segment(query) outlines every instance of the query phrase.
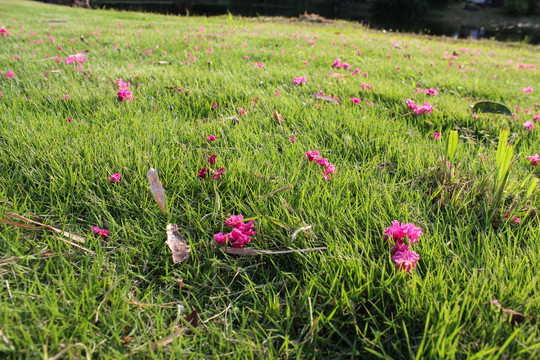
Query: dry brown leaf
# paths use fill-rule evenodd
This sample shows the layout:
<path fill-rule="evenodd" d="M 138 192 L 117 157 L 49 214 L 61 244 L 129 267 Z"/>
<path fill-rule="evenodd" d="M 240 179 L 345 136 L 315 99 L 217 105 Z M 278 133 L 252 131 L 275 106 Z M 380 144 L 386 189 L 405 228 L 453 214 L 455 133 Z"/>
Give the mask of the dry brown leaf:
<path fill-rule="evenodd" d="M 181 262 L 185 261 L 189 257 L 190 251 L 190 247 L 178 232 L 178 226 L 175 224 L 167 224 L 167 238 L 166 242 L 172 252 L 173 261 L 175 264 Z"/>
<path fill-rule="evenodd" d="M 15 218 L 21 220 L 43 227 L 56 233 L 61 234 L 66 237 L 72 240 L 74 240 L 81 243 L 85 243 L 85 239 L 77 235 L 67 232 L 61 230 L 48 225 L 43 224 L 24 217 L 14 213 L 7 213 L 6 215 L 9 217 Z"/>
<path fill-rule="evenodd" d="M 326 77 L 339 78 L 347 77 L 349 75 L 345 74 L 333 72 L 329 72 L 331 73 L 325 74 Z"/>
<path fill-rule="evenodd" d="M 185 317 L 185 321 L 189 324 L 193 326 L 194 328 L 198 326 L 199 319 L 198 315 L 198 312 L 195 308 L 192 312 Z"/>
<path fill-rule="evenodd" d="M 157 203 L 158 203 L 159 207 L 164 214 L 167 215 L 166 204 L 165 193 L 163 187 L 161 183 L 156 169 L 150 168 L 147 174 L 148 179 L 150 183 L 150 189 L 153 196 Z"/>
<path fill-rule="evenodd" d="M 320 100 L 322 100 L 333 103 L 338 103 L 336 104 L 342 105 L 342 103 L 339 99 L 335 99 L 334 97 L 328 95 L 312 94 L 310 96 L 315 99 Z"/>
<path fill-rule="evenodd" d="M 283 115 L 279 114 L 277 111 L 273 111 L 274 118 L 276 119 L 279 125 L 279 126 L 283 126 L 283 122 L 285 121 Z"/>
<path fill-rule="evenodd" d="M 228 254 L 239 255 L 257 256 L 258 255 L 272 255 L 285 254 L 305 252 L 318 251 L 326 250 L 326 247 L 322 247 L 303 249 L 291 250 L 273 251 L 252 249 L 248 248 L 238 248 L 221 246 L 220 249 Z"/>
<path fill-rule="evenodd" d="M 520 313 L 510 309 L 503 308 L 498 300 L 494 299 L 493 301 L 492 299 L 492 304 L 499 308 L 501 310 L 505 313 L 510 315 L 510 320 L 512 324 L 525 322 L 526 316 Z"/>

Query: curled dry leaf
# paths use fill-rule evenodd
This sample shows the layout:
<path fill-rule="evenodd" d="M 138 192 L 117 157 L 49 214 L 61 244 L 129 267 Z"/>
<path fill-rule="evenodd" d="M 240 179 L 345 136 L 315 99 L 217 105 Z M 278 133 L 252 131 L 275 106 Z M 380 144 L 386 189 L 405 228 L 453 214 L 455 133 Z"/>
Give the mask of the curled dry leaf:
<path fill-rule="evenodd" d="M 156 169 L 150 168 L 151 169 L 147 172 L 147 176 L 150 183 L 150 189 L 154 198 L 158 204 L 160 209 L 165 215 L 167 214 L 166 205 L 165 193 L 162 185 L 160 182 L 158 174 Z"/>
<path fill-rule="evenodd" d="M 279 114 L 277 111 L 273 111 L 274 118 L 276 119 L 279 125 L 279 126 L 283 126 L 283 122 L 285 121 L 283 115 Z"/>
<path fill-rule="evenodd" d="M 510 320 L 512 324 L 525 322 L 526 316 L 520 313 L 510 309 L 503 308 L 500 303 L 497 299 L 493 299 L 495 300 L 492 300 L 492 304 L 494 305 L 505 313 L 510 315 Z"/>
<path fill-rule="evenodd" d="M 189 257 L 190 251 L 190 247 L 178 232 L 178 226 L 175 224 L 167 224 L 167 238 L 166 242 L 172 252 L 172 256 L 174 264 L 185 261 Z"/>
<path fill-rule="evenodd" d="M 342 105 L 342 103 L 339 99 L 335 99 L 334 97 L 328 95 L 312 94 L 310 96 L 315 99 L 320 100 L 322 100 L 333 103 L 338 103 L 336 104 Z"/>

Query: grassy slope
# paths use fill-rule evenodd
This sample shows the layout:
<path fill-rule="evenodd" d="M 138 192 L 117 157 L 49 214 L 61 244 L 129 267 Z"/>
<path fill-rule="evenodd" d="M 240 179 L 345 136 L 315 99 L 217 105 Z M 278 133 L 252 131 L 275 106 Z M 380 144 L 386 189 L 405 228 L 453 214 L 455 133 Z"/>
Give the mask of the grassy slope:
<path fill-rule="evenodd" d="M 378 33 L 343 22 L 322 26 L 268 23 L 231 18 L 184 18 L 142 14 L 80 10 L 19 1 L 1 1 L 0 22 L 14 36 L 1 38 L 0 72 L 14 71 L 14 79 L 0 78 L 0 213 L 38 214 L 46 222 L 84 236 L 95 256 L 65 244 L 50 232 L 0 226 L 1 329 L 15 351 L 0 341 L 1 356 L 31 358 L 57 354 L 65 345 L 83 343 L 95 358 L 140 357 L 291 357 L 486 358 L 531 358 L 540 356 L 540 332 L 535 318 L 514 327 L 488 303 L 498 298 L 502 305 L 532 316 L 540 315 L 538 216 L 492 228 L 482 214 L 491 193 L 470 193 L 444 208 L 433 204 L 434 180 L 444 146 L 430 137 L 433 132 L 460 128 L 458 186 L 476 184 L 493 169 L 498 128 L 509 126 L 518 142 L 512 183 L 521 179 L 533 169 L 524 158 L 538 151 L 538 128 L 528 134 L 521 124 L 534 116 L 520 111 L 518 121 L 487 114 L 474 121 L 467 107 L 477 99 L 499 100 L 511 107 L 532 108 L 540 91 L 538 71 L 519 68 L 518 63 L 539 65 L 537 48 L 516 44 L 503 46 L 490 42 L 456 42 L 446 39 Z M 252 248 L 273 249 L 328 246 L 327 252 L 246 258 L 223 255 L 216 247 L 211 235 L 223 230 L 226 216 L 241 213 L 248 217 L 258 216 Z M 425 234 L 415 248 L 422 258 L 412 275 L 396 271 L 382 231 L 395 219 L 412 222 L 423 228 Z M 192 249 L 190 260 L 174 266 L 164 241 L 167 222 L 177 223 Z M 198 309 L 202 324 L 181 334 L 173 344 L 154 351 L 147 344 L 173 333 L 175 315 Z M 146 172 L 150 166 L 157 168 L 168 197 L 169 217 L 162 216 L 148 190 Z M 320 167 L 306 162 L 304 151 L 318 149 L 338 168 L 330 183 L 322 179 Z M 324 76 L 337 56 L 370 75 L 338 79 Z M 211 152 L 218 154 L 218 166 L 228 169 L 220 181 L 202 180 L 195 175 Z M 436 110 L 429 116 L 410 117 L 404 103 L 406 98 L 431 102 Z M 87 47 L 90 51 L 83 71 L 53 60 L 57 52 L 63 58 Z M 114 81 L 119 77 L 132 83 L 134 102 L 118 102 Z M 344 106 L 322 103 L 320 110 L 307 95 L 320 91 L 340 97 Z M 413 91 L 417 86 L 438 88 L 440 96 L 429 98 Z M 109 229 L 111 235 L 103 241 L 89 231 L 94 225 Z M 305 223 L 314 227 L 290 243 L 290 234 Z M 258 196 L 292 184 L 294 189 L 261 200 Z M 219 119 L 237 114 L 239 108 L 247 109 L 239 124 Z M 449 69 L 443 55 L 455 51 L 461 55 Z M 286 117 L 281 129 L 271 115 L 275 109 Z M 115 171 L 124 175 L 119 185 L 106 180 Z M 291 83 L 299 75 L 309 80 L 302 88 Z M 68 23 L 42 23 L 42 19 L 68 19 Z M 365 99 L 360 107 L 348 102 L 353 96 Z M 167 90 L 166 86 L 182 87 L 189 95 Z M 209 146 L 205 136 L 214 133 L 219 139 Z M 361 82 L 373 84 L 373 91 L 361 90 Z M 84 354 L 83 346 L 74 346 L 68 352 Z M 314 48 L 303 37 L 317 35 Z M 521 92 L 523 86 L 535 86 L 531 95 Z M 194 121 L 215 114 L 216 118 L 204 123 Z M 197 59 L 184 66 L 188 52 Z M 538 189 L 530 203 L 538 208 Z M 139 54 L 158 45 L 151 55 Z M 297 143 L 287 141 L 297 131 Z M 83 34 L 89 45 L 78 40 Z"/>

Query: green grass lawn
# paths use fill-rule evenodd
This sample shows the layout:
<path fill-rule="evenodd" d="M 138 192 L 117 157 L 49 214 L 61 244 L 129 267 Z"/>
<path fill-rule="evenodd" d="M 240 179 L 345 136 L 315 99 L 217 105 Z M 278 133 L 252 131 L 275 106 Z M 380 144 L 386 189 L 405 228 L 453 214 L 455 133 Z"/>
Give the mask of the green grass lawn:
<path fill-rule="evenodd" d="M 0 119 L 0 358 L 168 358 L 247 358 L 530 359 L 540 357 L 540 274 L 539 187 L 536 183 L 540 170 L 528 157 L 539 152 L 540 53 L 537 47 L 376 32 L 345 21 L 321 25 L 282 20 L 188 17 L 74 9 L 23 1 L 3 0 L 0 7 Z M 223 252 L 212 236 L 232 230 L 224 221 L 238 213 L 252 220 L 256 234 L 245 248 L 276 251 L 327 247 L 318 251 L 240 256 Z M 411 247 L 420 257 L 410 274 L 397 268 L 392 249 L 394 241 L 383 233 L 395 220 L 421 227 L 423 234 Z M 192 251 L 187 261 L 174 264 L 166 241 L 168 223 L 176 224 Z M 146 172 L 156 168 L 167 197 L 167 215 L 162 214 L 150 191 Z M 469 107 L 482 99 L 505 104 L 515 116 L 486 113 L 474 115 Z M 307 161 L 306 152 L 316 150 L 336 168 L 328 181 L 323 176 L 330 166 Z M 14 216 L 10 212 L 82 237 L 83 243 Z M 433 105 L 433 112 L 417 115 L 407 108 L 406 100 Z M 498 147 L 500 130 L 508 128 L 512 148 Z M 340 98 L 342 105 L 311 97 L 319 92 Z M 446 149 L 454 130 L 459 134 L 456 153 Z M 510 172 L 505 173 L 501 153 L 509 149 Z M 130 83 L 120 101 L 117 78 Z M 337 58 L 351 65 L 349 69 L 332 67 Z M 504 313 L 493 301 L 526 317 Z M 108 236 L 94 235 L 92 227 L 108 230 Z M 423 93 L 431 87 L 439 92 L 435 97 Z M 82 49 L 89 53 L 65 61 Z M 303 77 L 308 81 L 298 86 L 292 80 Z M 109 179 L 116 173 L 122 174 L 118 183 Z M 196 309 L 198 322 L 188 321 Z M 210 178 L 224 168 L 219 180 Z M 206 161 L 214 153 L 215 165 Z M 279 122 L 272 112 L 284 115 Z M 207 177 L 197 176 L 206 167 Z"/>

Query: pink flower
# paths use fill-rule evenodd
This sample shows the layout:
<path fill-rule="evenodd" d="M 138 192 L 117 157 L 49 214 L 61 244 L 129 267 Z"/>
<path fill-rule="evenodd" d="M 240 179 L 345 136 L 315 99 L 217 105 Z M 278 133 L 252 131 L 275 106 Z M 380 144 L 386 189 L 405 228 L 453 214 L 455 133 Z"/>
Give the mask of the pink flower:
<path fill-rule="evenodd" d="M 436 132 L 434 132 L 432 136 L 432 138 L 436 140 L 440 138 L 441 134 Z"/>
<path fill-rule="evenodd" d="M 133 99 L 133 92 L 123 88 L 119 89 L 118 90 L 118 100 L 121 101 L 132 101 Z"/>
<path fill-rule="evenodd" d="M 118 183 L 120 182 L 121 178 L 122 177 L 120 173 L 114 173 L 116 174 L 112 174 L 109 179 L 111 181 Z"/>
<path fill-rule="evenodd" d="M 407 105 L 410 110 L 414 109 L 415 107 L 414 101 L 411 99 L 407 99 L 406 102 Z"/>
<path fill-rule="evenodd" d="M 276 90 L 275 93 L 275 97 L 279 97 L 281 93 L 281 92 Z"/>
<path fill-rule="evenodd" d="M 319 157 L 315 159 L 314 160 L 321 166 L 326 167 L 330 165 L 331 165 L 328 159 Z"/>
<path fill-rule="evenodd" d="M 359 98 L 351 98 L 350 100 L 353 104 L 357 104 L 361 102 L 361 99 Z"/>
<path fill-rule="evenodd" d="M 212 154 L 207 160 L 211 165 L 214 165 L 216 161 L 217 160 L 215 160 L 217 156 L 216 154 Z"/>
<path fill-rule="evenodd" d="M 412 268 L 416 266 L 417 261 L 419 260 L 419 256 L 416 252 L 409 250 L 405 250 L 403 251 L 397 251 L 393 256 L 393 261 L 397 263 L 398 269 L 402 271 L 406 269 L 409 274 L 412 273 Z"/>
<path fill-rule="evenodd" d="M 425 88 L 424 93 L 428 95 L 434 96 L 438 95 L 438 91 L 435 89 L 431 88 L 430 89 L 426 89 Z"/>
<path fill-rule="evenodd" d="M 64 95 L 63 98 L 64 100 L 68 100 L 69 96 L 68 94 Z"/>
<path fill-rule="evenodd" d="M 357 67 L 352 73 L 351 71 L 351 75 L 355 75 L 360 74 L 360 71 Z"/>
<path fill-rule="evenodd" d="M 335 168 L 332 164 L 328 164 L 328 165 L 325 170 L 324 175 L 334 174 L 335 172 Z"/>
<path fill-rule="evenodd" d="M 533 89 L 533 87 L 524 87 L 523 86 L 522 91 L 526 93 L 531 93 Z"/>
<path fill-rule="evenodd" d="M 315 151 L 307 151 L 305 154 L 305 155 L 308 159 L 308 161 L 312 162 L 312 161 L 320 158 L 319 155 L 319 151 L 317 150 L 313 150 Z"/>
<path fill-rule="evenodd" d="M 217 138 L 217 137 L 213 135 L 209 135 L 208 137 L 207 135 L 207 139 L 212 142 L 213 140 L 214 142 Z"/>
<path fill-rule="evenodd" d="M 392 225 L 385 230 L 384 234 L 386 238 L 390 238 L 394 240 L 400 240 L 406 235 L 404 227 L 401 225 L 399 221 L 395 220 L 393 222 L 392 220 Z"/>
<path fill-rule="evenodd" d="M 363 90 L 368 89 L 370 90 L 373 89 L 372 85 L 368 84 L 362 84 L 361 87 Z"/>
<path fill-rule="evenodd" d="M 292 143 L 293 143 L 297 140 L 296 138 L 297 132 L 295 132 L 293 137 L 288 139 L 290 140 L 289 141 Z"/>
<path fill-rule="evenodd" d="M 524 128 L 528 129 L 529 130 L 533 130 L 535 127 L 532 121 L 528 121 L 523 124 Z"/>
<path fill-rule="evenodd" d="M 62 50 L 62 46 L 60 45 L 58 45 L 58 50 Z"/>
<path fill-rule="evenodd" d="M 396 70 L 399 71 L 402 69 L 398 66 L 397 68 L 396 66 Z"/>
<path fill-rule="evenodd" d="M 14 72 L 13 74 L 12 70 L 10 70 L 6 73 L 5 74 L 6 77 L 11 79 L 12 78 L 14 77 Z"/>
<path fill-rule="evenodd" d="M 338 58 L 333 62 L 333 67 L 336 68 L 340 68 L 341 66 L 341 60 L 342 59 Z"/>
<path fill-rule="evenodd" d="M 213 103 L 212 106 L 215 110 L 218 106 L 218 104 L 217 103 Z"/>
<path fill-rule="evenodd" d="M 205 167 L 198 171 L 197 177 L 198 175 L 199 177 L 204 179 L 205 178 L 207 174 L 206 173 L 208 169 Z"/>
<path fill-rule="evenodd" d="M 233 229 L 230 233 L 226 234 L 220 233 L 214 235 L 214 239 L 215 239 L 217 243 L 222 244 L 227 243 L 232 246 L 237 248 L 241 248 L 247 244 L 251 241 L 251 237 L 257 233 L 253 230 L 254 226 L 254 221 L 244 222 L 244 217 L 240 214 L 237 216 L 234 215 L 225 221 L 227 227 L 228 226 L 233 227 Z"/>
<path fill-rule="evenodd" d="M 103 229 L 102 229 L 96 226 L 92 226 L 91 228 L 94 233 L 99 235 L 100 237 L 104 239 L 105 238 L 108 236 L 109 236 L 109 232 L 107 230 Z"/>
<path fill-rule="evenodd" d="M 307 82 L 307 78 L 305 77 L 298 77 L 293 79 L 293 84 L 300 85 Z"/>
<path fill-rule="evenodd" d="M 219 180 L 221 175 L 227 170 L 224 168 L 220 168 L 212 177 L 212 179 L 217 180 Z"/>
<path fill-rule="evenodd" d="M 225 223 L 227 225 L 225 226 L 235 227 L 244 219 L 242 215 L 240 214 L 238 215 L 234 215 L 227 219 Z"/>
<path fill-rule="evenodd" d="M 341 67 L 345 69 L 349 69 L 350 67 L 350 65 L 349 64 L 345 62 L 346 63 L 341 64 Z"/>
<path fill-rule="evenodd" d="M 364 72 L 361 74 L 365 77 L 367 77 L 369 75 L 368 72 Z"/>
<path fill-rule="evenodd" d="M 241 108 L 238 109 L 239 116 L 241 116 L 245 115 L 245 109 Z"/>
<path fill-rule="evenodd" d="M 537 166 L 537 165 L 540 161 L 540 155 L 537 153 L 536 153 L 532 155 L 528 157 L 527 156 L 527 160 L 531 161 L 531 163 L 533 166 Z"/>
<path fill-rule="evenodd" d="M 257 61 L 256 66 L 260 68 L 264 67 L 264 63 L 262 62 L 258 62 Z"/>
<path fill-rule="evenodd" d="M 409 244 L 412 244 L 418 241 L 418 238 L 422 235 L 423 235 L 422 229 L 420 227 L 416 227 L 413 223 L 409 223 L 402 226 L 404 234 L 409 237 Z"/>
<path fill-rule="evenodd" d="M 68 117 L 67 119 L 66 117 L 66 121 L 71 122 L 72 120 L 72 119 Z"/>
<path fill-rule="evenodd" d="M 473 114 L 473 118 L 476 119 L 480 118 L 479 117 L 475 111 Z"/>

